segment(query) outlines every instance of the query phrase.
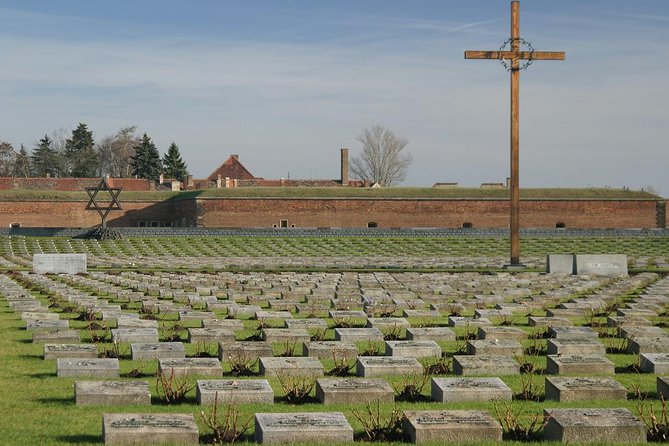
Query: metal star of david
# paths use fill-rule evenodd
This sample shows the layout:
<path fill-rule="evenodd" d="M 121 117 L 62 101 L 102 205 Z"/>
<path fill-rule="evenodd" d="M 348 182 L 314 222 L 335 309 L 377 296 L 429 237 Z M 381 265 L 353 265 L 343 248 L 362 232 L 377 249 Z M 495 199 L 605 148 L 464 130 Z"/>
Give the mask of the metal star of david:
<path fill-rule="evenodd" d="M 105 178 L 101 178 L 100 183 L 95 187 L 87 187 L 85 189 L 90 199 L 86 207 L 86 210 L 96 210 L 99 214 L 102 220 L 102 227 L 106 229 L 106 222 L 108 214 L 113 210 L 123 210 L 118 200 L 118 196 L 123 188 L 114 188 L 110 187 Z M 101 192 L 108 192 L 110 196 L 110 201 L 103 206 L 97 201 L 97 195 Z"/>

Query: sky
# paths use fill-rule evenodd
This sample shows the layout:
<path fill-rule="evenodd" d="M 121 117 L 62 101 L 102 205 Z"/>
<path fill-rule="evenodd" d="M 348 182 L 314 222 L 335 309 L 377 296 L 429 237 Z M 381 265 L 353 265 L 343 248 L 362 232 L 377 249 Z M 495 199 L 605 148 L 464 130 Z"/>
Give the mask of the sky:
<path fill-rule="evenodd" d="M 414 160 L 403 186 L 430 186 L 438 181 L 476 187 L 485 182 L 504 182 L 509 170 L 509 75 L 498 61 L 464 60 L 464 50 L 497 50 L 509 36 L 509 0 L 341 0 L 335 1 L 297 0 L 116 0 L 108 3 L 85 0 L 0 0 L 0 139 L 31 150 L 44 134 L 86 123 L 97 141 L 131 124 L 151 137 L 162 154 L 174 140 L 194 177 L 204 178 L 233 152 L 255 176 L 267 178 L 339 178 L 339 148 L 348 147 L 353 157 L 362 150 L 356 138 L 363 129 L 379 124 L 410 141 L 407 148 Z M 521 36 L 538 50 L 567 52 L 566 61 L 537 61 L 521 74 L 520 187 L 608 187 L 651 188 L 669 197 L 669 2 L 665 0 L 522 0 L 521 5 Z"/>

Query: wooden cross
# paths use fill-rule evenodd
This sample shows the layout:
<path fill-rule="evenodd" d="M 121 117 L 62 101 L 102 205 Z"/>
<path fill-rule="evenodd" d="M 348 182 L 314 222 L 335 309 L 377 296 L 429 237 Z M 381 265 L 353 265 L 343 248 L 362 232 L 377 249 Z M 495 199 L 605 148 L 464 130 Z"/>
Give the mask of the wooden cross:
<path fill-rule="evenodd" d="M 526 60 L 530 62 L 537 60 L 565 60 L 565 52 L 523 51 L 520 47 L 523 41 L 520 37 L 520 0 L 512 0 L 511 5 L 511 24 L 510 51 L 503 50 L 495 51 L 465 51 L 465 59 L 496 59 L 510 62 L 509 68 L 511 80 L 510 115 L 511 120 L 510 125 L 510 214 L 511 247 L 510 266 L 520 266 L 520 220 L 519 169 L 519 112 L 520 60 Z"/>

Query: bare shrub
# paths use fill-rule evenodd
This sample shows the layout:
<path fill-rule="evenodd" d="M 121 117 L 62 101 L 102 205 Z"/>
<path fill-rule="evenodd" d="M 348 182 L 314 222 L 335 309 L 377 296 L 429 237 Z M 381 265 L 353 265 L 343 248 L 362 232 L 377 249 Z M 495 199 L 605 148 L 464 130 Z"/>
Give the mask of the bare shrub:
<path fill-rule="evenodd" d="M 304 375 L 285 373 L 280 373 L 277 376 L 284 393 L 284 397 L 287 402 L 293 404 L 300 404 L 308 402 L 310 394 L 316 383 L 316 376 L 312 375 Z"/>
<path fill-rule="evenodd" d="M 243 435 L 247 432 L 250 427 L 253 420 L 253 416 L 249 417 L 244 423 L 241 422 L 239 409 L 233 405 L 226 405 L 222 414 L 219 413 L 218 392 L 216 392 L 213 406 L 208 411 L 202 410 L 200 416 L 205 425 L 212 430 L 212 444 L 234 443 Z"/>
<path fill-rule="evenodd" d="M 403 440 L 403 428 L 402 421 L 403 415 L 402 411 L 394 407 L 388 416 L 384 417 L 381 413 L 379 400 L 378 399 L 374 407 L 371 402 L 367 402 L 366 408 L 366 412 L 362 413 L 355 409 L 350 410 L 355 418 L 359 421 L 363 428 L 364 432 L 361 439 L 372 442 L 379 441 L 390 442 Z"/>
<path fill-rule="evenodd" d="M 176 373 L 172 367 L 168 375 L 163 371 L 158 371 L 156 374 L 156 390 L 157 396 L 167 404 L 175 404 L 180 402 L 186 397 L 184 396 L 196 386 L 192 384 L 188 374 L 180 373 Z"/>

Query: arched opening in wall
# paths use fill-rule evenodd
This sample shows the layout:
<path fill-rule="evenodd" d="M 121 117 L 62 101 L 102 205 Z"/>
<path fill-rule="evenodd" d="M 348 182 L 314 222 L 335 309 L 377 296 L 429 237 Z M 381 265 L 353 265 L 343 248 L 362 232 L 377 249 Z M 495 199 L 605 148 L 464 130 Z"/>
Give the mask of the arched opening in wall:
<path fill-rule="evenodd" d="M 12 222 L 14 223 L 10 223 L 9 227 L 14 229 L 22 227 L 21 226 L 21 224 L 17 222 Z"/>
<path fill-rule="evenodd" d="M 462 224 L 462 228 L 473 228 L 473 223 L 469 222 L 465 222 Z"/>
<path fill-rule="evenodd" d="M 377 222 L 371 221 L 367 223 L 367 228 L 377 228 L 378 226 Z"/>
<path fill-rule="evenodd" d="M 291 228 L 295 228 L 295 224 L 291 224 Z"/>
<path fill-rule="evenodd" d="M 273 224 L 273 228 L 277 228 L 277 224 Z"/>
<path fill-rule="evenodd" d="M 567 227 L 566 223 L 562 222 L 557 222 L 559 223 L 556 223 L 555 227 L 559 229 L 563 229 Z"/>

